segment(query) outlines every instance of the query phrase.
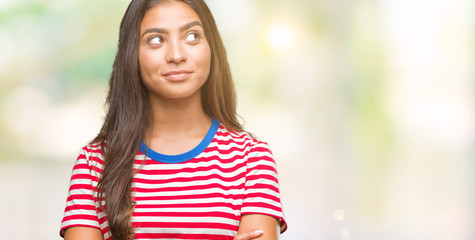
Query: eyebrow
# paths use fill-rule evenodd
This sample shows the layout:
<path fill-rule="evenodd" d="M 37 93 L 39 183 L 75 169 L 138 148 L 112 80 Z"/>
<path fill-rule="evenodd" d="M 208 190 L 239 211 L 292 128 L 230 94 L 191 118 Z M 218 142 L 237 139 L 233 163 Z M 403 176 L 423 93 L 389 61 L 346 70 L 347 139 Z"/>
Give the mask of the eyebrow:
<path fill-rule="evenodd" d="M 200 26 L 203 28 L 202 24 L 200 22 L 196 21 L 189 23 L 182 26 L 181 26 L 179 30 L 182 32 L 187 30 L 195 26 Z M 160 33 L 167 34 L 168 32 L 168 31 L 162 28 L 149 28 L 151 29 L 147 29 L 142 35 L 142 37 L 148 33 Z"/>

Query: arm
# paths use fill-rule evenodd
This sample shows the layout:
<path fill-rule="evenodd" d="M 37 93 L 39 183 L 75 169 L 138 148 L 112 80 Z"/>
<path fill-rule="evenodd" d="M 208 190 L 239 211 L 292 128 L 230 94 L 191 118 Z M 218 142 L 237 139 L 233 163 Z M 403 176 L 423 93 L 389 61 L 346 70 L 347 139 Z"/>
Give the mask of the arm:
<path fill-rule="evenodd" d="M 91 161 L 91 153 L 97 146 L 89 145 L 82 149 L 74 165 L 71 177 L 70 185 L 64 215 L 61 224 L 60 235 L 68 240 L 74 240 L 79 239 L 90 240 L 103 239 L 102 233 L 100 229 L 100 224 L 96 207 L 96 202 L 94 196 L 94 188 L 97 184 L 98 168 L 94 168 L 91 166 L 97 166 L 97 161 Z"/>
<path fill-rule="evenodd" d="M 241 211 L 241 221 L 239 227 L 238 234 L 234 240 L 247 240 L 251 239 L 266 240 L 276 240 L 280 239 L 281 230 L 285 231 L 286 225 L 281 208 L 279 188 L 276 166 L 273 156 L 267 144 L 263 142 L 257 142 L 250 151 L 248 156 L 244 199 Z M 259 234 L 256 234 L 256 230 L 263 231 Z"/>
<path fill-rule="evenodd" d="M 256 239 L 263 240 L 276 240 L 280 239 L 280 228 L 277 219 L 271 216 L 262 214 L 246 214 L 242 216 L 238 232 L 238 236 L 234 240 Z M 247 233 L 253 233 L 257 230 L 263 231 L 262 235 L 261 235 L 256 238 L 245 238 Z"/>
<path fill-rule="evenodd" d="M 101 231 L 98 229 L 90 227 L 71 227 L 66 229 L 64 237 L 64 240 L 86 240 L 84 239 L 91 240 L 103 240 L 103 236 Z"/>

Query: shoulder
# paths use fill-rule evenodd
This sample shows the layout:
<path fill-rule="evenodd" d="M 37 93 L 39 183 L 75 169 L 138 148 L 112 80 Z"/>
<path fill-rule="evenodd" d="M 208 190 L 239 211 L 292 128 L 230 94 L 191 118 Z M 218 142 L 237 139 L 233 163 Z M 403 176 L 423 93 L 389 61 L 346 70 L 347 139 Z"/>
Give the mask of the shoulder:
<path fill-rule="evenodd" d="M 102 144 L 103 145 L 105 145 L 105 142 L 104 144 L 100 142 L 94 142 L 84 146 L 81 150 L 81 154 L 85 154 L 87 156 L 102 156 L 103 150 Z"/>
<path fill-rule="evenodd" d="M 272 153 L 269 146 L 267 142 L 257 139 L 247 132 L 243 131 L 234 131 L 228 128 L 221 124 L 216 134 L 216 138 L 218 142 L 218 144 L 222 145 L 233 146 L 239 146 L 246 149 L 249 156 L 258 156 L 267 155 L 271 158 Z"/>
<path fill-rule="evenodd" d="M 97 168 L 102 169 L 102 166 L 104 162 L 103 152 L 102 143 L 100 142 L 95 142 L 87 145 L 82 148 L 77 159 L 76 164 L 86 164 L 91 168 Z"/>
<path fill-rule="evenodd" d="M 218 140 L 226 142 L 232 142 L 249 144 L 253 146 L 260 145 L 264 146 L 268 146 L 269 145 L 265 142 L 260 140 L 254 137 L 249 133 L 244 131 L 235 131 L 228 128 L 222 124 L 220 124 L 216 134 Z"/>

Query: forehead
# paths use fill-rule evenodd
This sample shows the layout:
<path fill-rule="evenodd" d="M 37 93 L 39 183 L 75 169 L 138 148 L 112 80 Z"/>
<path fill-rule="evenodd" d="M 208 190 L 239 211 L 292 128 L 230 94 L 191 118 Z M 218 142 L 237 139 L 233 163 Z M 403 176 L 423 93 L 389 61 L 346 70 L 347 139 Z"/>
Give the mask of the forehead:
<path fill-rule="evenodd" d="M 164 1 L 154 6 L 147 11 L 143 18 L 141 23 L 140 30 L 142 32 L 151 27 L 157 27 L 171 30 L 176 29 L 185 24 L 195 21 L 202 23 L 197 13 L 189 6 L 185 3 L 180 1 Z"/>

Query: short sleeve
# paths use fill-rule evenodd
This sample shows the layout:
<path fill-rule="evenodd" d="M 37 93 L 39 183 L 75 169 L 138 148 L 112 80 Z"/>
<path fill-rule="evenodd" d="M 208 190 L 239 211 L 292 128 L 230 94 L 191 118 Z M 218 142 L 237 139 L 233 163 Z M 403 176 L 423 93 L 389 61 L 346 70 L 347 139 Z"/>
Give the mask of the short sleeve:
<path fill-rule="evenodd" d="M 61 224 L 60 236 L 64 238 L 64 233 L 67 228 L 77 226 L 82 226 L 100 229 L 100 226 L 97 213 L 94 195 L 93 180 L 95 178 L 91 173 L 91 168 L 89 160 L 89 155 L 86 148 L 83 148 L 73 167 L 69 190 L 63 218 Z"/>
<path fill-rule="evenodd" d="M 259 142 L 253 146 L 248 157 L 245 188 L 244 199 L 241 211 L 241 215 L 255 213 L 268 215 L 277 218 L 279 221 L 281 233 L 287 230 L 287 226 L 282 208 L 276 164 L 273 156 L 267 144 L 263 142 Z"/>

